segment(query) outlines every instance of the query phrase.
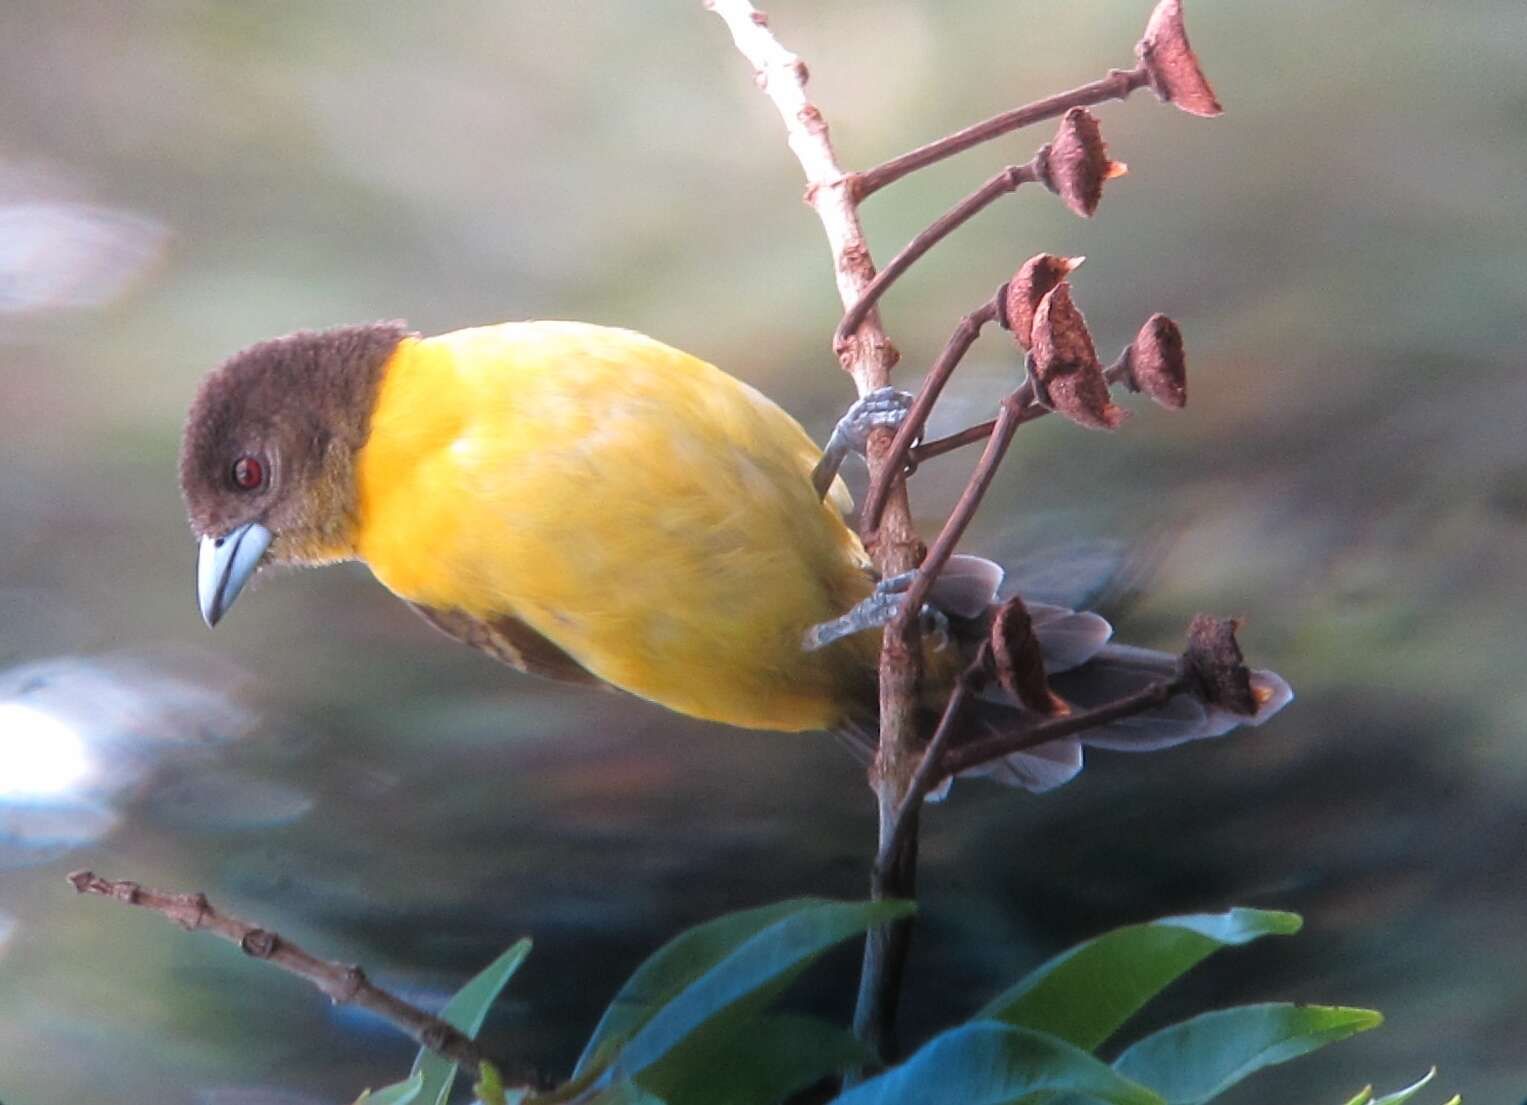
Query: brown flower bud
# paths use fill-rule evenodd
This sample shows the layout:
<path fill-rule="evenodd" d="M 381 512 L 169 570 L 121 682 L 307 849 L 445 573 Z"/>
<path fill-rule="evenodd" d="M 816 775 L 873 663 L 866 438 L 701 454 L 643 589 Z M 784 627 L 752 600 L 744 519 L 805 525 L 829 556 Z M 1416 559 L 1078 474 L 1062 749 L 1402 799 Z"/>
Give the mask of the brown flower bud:
<path fill-rule="evenodd" d="M 1223 110 L 1211 88 L 1188 41 L 1183 20 L 1181 0 L 1160 0 L 1150 18 L 1144 35 L 1136 47 L 1136 53 L 1149 76 L 1151 86 L 1158 98 L 1192 114 L 1207 117 L 1218 116 Z"/>
<path fill-rule="evenodd" d="M 1180 410 L 1186 404 L 1186 368 L 1182 334 L 1177 324 L 1165 314 L 1157 313 L 1149 318 L 1125 353 L 1126 381 L 1131 390 L 1144 393 L 1160 406 Z"/>
<path fill-rule="evenodd" d="M 1104 182 L 1127 173 L 1127 165 L 1109 160 L 1097 119 L 1084 108 L 1076 107 L 1065 113 L 1053 142 L 1041 147 L 1035 157 L 1038 180 L 1062 198 L 1075 213 L 1089 218 L 1095 211 L 1101 199 Z"/>
<path fill-rule="evenodd" d="M 1188 629 L 1188 646 L 1183 657 L 1185 668 L 1197 685 L 1197 692 L 1205 702 L 1238 714 L 1249 716 L 1257 714 L 1258 703 L 1251 684 L 1251 677 L 1235 635 L 1240 622 L 1201 614 L 1194 617 Z"/>
<path fill-rule="evenodd" d="M 1038 254 L 1024 263 L 1008 284 L 1003 300 L 1001 324 L 1012 332 L 1018 345 L 1026 351 L 1032 347 L 1032 328 L 1035 309 L 1044 296 L 1086 259 L 1082 257 L 1066 258 L 1048 254 Z"/>
<path fill-rule="evenodd" d="M 1046 716 L 1062 716 L 1071 712 L 1068 704 L 1051 691 L 1045 674 L 1042 652 L 1029 615 L 1021 599 L 1015 596 L 1003 603 L 994 614 L 989 635 L 993 673 L 997 683 L 1027 709 Z"/>
<path fill-rule="evenodd" d="M 1098 429 L 1115 429 L 1127 416 L 1127 412 L 1110 401 L 1109 389 L 1083 316 L 1071 299 L 1068 282 L 1062 281 L 1042 298 L 1036 310 L 1032 330 L 1033 347 L 1030 356 L 1036 399 L 1081 426 Z"/>

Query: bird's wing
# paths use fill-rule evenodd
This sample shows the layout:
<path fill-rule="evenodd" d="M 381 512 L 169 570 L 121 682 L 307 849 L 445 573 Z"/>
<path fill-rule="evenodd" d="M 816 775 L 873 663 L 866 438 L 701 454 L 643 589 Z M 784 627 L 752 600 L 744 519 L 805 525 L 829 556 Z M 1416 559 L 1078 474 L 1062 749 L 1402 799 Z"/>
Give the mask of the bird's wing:
<path fill-rule="evenodd" d="M 589 672 L 564 651 L 520 620 L 507 615 L 485 620 L 457 610 L 444 610 L 410 602 L 410 606 L 435 628 L 460 641 L 484 652 L 503 663 L 520 671 L 564 682 L 609 688 L 608 684 Z"/>

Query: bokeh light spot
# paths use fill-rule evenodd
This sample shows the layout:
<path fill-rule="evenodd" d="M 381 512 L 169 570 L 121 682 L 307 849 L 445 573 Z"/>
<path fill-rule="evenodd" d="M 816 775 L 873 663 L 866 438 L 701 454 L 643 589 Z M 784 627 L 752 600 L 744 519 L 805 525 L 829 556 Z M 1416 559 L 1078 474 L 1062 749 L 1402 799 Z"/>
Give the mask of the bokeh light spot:
<path fill-rule="evenodd" d="M 76 791 L 92 773 L 92 764 L 83 740 L 68 724 L 49 714 L 19 702 L 0 702 L 0 801 L 62 797 Z"/>

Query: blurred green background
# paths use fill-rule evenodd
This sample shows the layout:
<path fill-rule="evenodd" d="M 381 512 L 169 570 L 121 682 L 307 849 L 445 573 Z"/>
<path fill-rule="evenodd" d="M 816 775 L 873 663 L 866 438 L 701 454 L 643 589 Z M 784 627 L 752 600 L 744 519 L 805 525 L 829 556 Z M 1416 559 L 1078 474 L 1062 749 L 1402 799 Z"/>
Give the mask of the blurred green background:
<path fill-rule="evenodd" d="M 775 117 L 719 23 L 696 3 L 507 2 L 263 4 L 7 0 L 0 16 L 0 1095 L 8 1105 L 89 1101 L 262 1105 L 344 1100 L 407 1071 L 408 1042 L 221 944 L 67 890 L 75 866 L 213 898 L 430 1004 L 523 933 L 538 946 L 487 1029 L 499 1046 L 560 1074 L 627 970 L 680 925 L 776 897 L 863 894 L 874 819 L 859 769 L 825 738 L 741 733 L 521 677 L 439 637 L 355 567 L 289 576 L 258 586 L 214 636 L 199 621 L 174 465 L 182 414 L 200 374 L 245 343 L 302 327 L 399 316 L 426 333 L 517 317 L 570 317 L 636 327 L 712 360 L 771 393 L 822 438 L 851 394 L 827 347 L 837 313 L 826 251 Z M 1172 648 L 1195 610 L 1245 615 L 1249 654 L 1293 680 L 1299 699 L 1268 728 L 1151 757 L 1096 754 L 1078 782 L 1037 799 L 970 783 L 925 819 L 924 902 L 905 1020 L 911 1037 L 968 1012 L 1044 955 L 1111 924 L 1240 902 L 1301 910 L 1306 933 L 1209 964 L 1163 1001 L 1163 1017 L 1236 1000 L 1321 1000 L 1382 1008 L 1387 1027 L 1244 1086 L 1235 1101 L 1339 1101 L 1370 1079 L 1392 1089 L 1439 1062 L 1442 1084 L 1479 1103 L 1527 1096 L 1527 757 L 1522 598 L 1527 580 L 1527 374 L 1522 373 L 1527 287 L 1527 32 L 1521 0 L 1197 0 L 1188 25 L 1228 114 L 1199 121 L 1139 96 L 1100 110 L 1112 154 L 1131 166 L 1087 223 L 1036 188 L 1000 203 L 918 267 L 883 306 L 910 387 L 953 324 L 1032 252 L 1087 254 L 1075 291 L 1107 356 L 1155 309 L 1177 317 L 1189 338 L 1192 404 L 1179 416 L 1145 406 L 1112 438 L 1048 420 L 1026 429 L 966 547 L 1028 569 L 1081 541 L 1075 575 L 1106 575 L 1114 540 L 1144 585 L 1112 612 L 1127 639 Z M 965 123 L 1129 63 L 1147 0 L 780 2 L 769 6 L 776 32 L 806 58 L 845 165 L 865 166 Z M 863 211 L 880 261 L 946 205 L 1050 135 L 1048 125 L 967 154 L 875 197 Z M 935 429 L 983 418 L 1018 366 L 999 334 L 978 346 Z M 929 526 L 948 508 L 972 455 L 927 464 L 913 490 Z M 802 998 L 844 1015 L 855 962 L 845 951 Z"/>

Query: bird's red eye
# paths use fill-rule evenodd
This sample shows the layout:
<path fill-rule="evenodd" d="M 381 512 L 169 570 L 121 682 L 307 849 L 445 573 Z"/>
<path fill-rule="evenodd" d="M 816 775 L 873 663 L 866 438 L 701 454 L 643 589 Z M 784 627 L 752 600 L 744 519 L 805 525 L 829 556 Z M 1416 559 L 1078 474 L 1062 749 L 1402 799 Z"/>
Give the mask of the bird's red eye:
<path fill-rule="evenodd" d="M 231 471 L 232 480 L 235 486 L 243 490 L 253 490 L 259 488 L 264 480 L 263 468 L 259 460 L 255 457 L 246 455 L 239 458 L 234 464 Z"/>

